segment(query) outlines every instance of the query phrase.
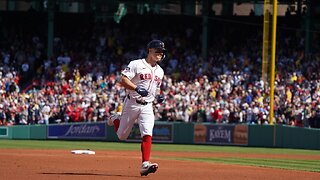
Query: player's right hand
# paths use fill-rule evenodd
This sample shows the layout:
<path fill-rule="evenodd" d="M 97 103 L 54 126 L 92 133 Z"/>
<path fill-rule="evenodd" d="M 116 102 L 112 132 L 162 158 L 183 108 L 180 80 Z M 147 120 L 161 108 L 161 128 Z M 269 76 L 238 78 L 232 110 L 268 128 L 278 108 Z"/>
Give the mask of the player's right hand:
<path fill-rule="evenodd" d="M 165 99 L 164 95 L 161 94 L 156 96 L 157 103 L 163 103 Z"/>
<path fill-rule="evenodd" d="M 143 97 L 146 97 L 148 95 L 148 91 L 145 89 L 141 87 L 137 86 L 135 89 L 136 92 Z"/>

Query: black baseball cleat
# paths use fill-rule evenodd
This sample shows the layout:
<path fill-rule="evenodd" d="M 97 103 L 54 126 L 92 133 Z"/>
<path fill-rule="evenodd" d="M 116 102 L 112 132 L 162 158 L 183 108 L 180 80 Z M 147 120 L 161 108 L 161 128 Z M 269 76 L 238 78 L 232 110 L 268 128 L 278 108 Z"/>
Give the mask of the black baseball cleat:
<path fill-rule="evenodd" d="M 143 162 L 141 167 L 140 172 L 141 176 L 146 176 L 150 173 L 154 173 L 156 172 L 158 168 L 158 164 L 156 163 L 147 162 Z"/>

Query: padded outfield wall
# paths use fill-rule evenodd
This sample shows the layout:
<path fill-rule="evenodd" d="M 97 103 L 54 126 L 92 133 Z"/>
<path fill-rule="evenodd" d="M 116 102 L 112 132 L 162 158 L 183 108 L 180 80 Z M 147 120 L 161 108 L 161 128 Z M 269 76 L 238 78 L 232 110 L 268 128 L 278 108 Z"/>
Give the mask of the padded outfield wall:
<path fill-rule="evenodd" d="M 320 129 L 306 128 L 275 125 L 276 126 L 266 125 L 229 124 L 195 123 L 176 123 L 156 122 L 153 133 L 153 142 L 160 143 L 189 144 L 227 145 L 258 147 L 272 147 L 287 148 L 310 149 L 320 149 Z M 1 126 L 0 129 L 0 139 L 33 139 L 42 140 L 49 139 L 72 140 L 86 140 L 109 141 L 118 141 L 117 137 L 114 131 L 113 127 L 106 126 L 106 122 L 98 122 L 96 123 L 71 123 L 67 124 L 39 125 Z M 130 142 L 139 142 L 141 138 L 140 135 L 138 125 L 134 125 L 131 133 L 127 141 Z"/>

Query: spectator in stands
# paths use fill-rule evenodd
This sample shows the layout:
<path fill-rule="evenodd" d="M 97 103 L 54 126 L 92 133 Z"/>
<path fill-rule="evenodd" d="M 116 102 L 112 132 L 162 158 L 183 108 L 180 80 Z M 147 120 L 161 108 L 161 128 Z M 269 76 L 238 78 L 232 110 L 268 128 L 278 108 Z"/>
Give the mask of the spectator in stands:
<path fill-rule="evenodd" d="M 5 112 L 3 108 L 3 104 L 0 104 L 0 126 L 6 126 L 7 124 Z"/>
<path fill-rule="evenodd" d="M 52 110 L 49 104 L 49 101 L 47 100 L 42 107 L 41 112 L 42 118 L 40 122 L 41 124 L 45 124 L 48 125 L 49 123 L 49 119 L 52 115 Z"/>

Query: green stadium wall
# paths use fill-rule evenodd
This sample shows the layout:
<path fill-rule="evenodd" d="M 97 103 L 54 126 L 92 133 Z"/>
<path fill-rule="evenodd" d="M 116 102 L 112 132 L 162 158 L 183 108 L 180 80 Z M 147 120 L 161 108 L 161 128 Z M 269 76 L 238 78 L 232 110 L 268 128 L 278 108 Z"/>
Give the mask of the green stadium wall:
<path fill-rule="evenodd" d="M 276 125 L 230 125 L 214 124 L 184 123 L 177 122 L 177 123 L 158 123 L 154 124 L 157 131 L 155 136 L 160 136 L 153 142 L 159 142 L 179 144 L 199 144 L 222 145 L 236 145 L 254 147 L 272 147 L 283 148 L 306 149 L 320 149 L 320 129 L 306 128 L 286 126 Z M 0 139 L 32 139 L 43 140 L 48 139 L 48 126 L 44 125 L 21 125 L 17 126 L 0 127 Z M 105 137 L 102 141 L 119 141 L 112 127 L 107 126 L 105 129 Z M 240 127 L 242 129 L 240 135 L 238 132 Z M 134 140 L 140 140 L 135 135 Z M 166 140 L 161 142 L 161 138 Z"/>

